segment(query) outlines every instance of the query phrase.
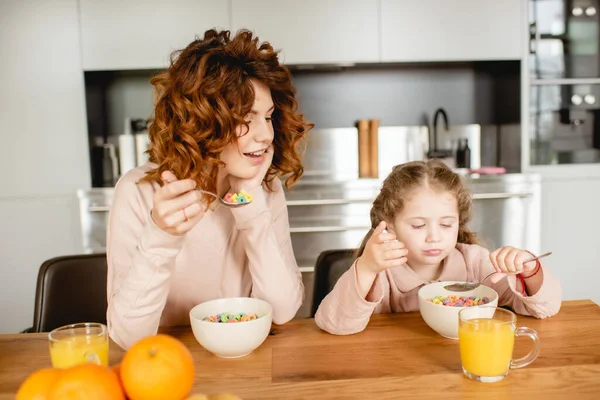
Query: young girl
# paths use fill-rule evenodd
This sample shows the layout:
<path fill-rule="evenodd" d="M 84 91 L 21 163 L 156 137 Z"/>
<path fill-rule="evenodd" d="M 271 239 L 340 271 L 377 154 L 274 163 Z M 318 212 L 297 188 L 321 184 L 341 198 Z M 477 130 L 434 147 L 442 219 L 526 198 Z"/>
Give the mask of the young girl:
<path fill-rule="evenodd" d="M 288 187 L 302 175 L 297 145 L 311 127 L 297 111 L 297 104 L 289 70 L 278 62 L 277 54 L 268 43 L 261 43 L 249 32 L 243 30 L 232 38 L 228 31 L 210 31 L 177 54 L 166 71 L 152 79 L 157 95 L 153 123 L 150 128 L 150 162 L 125 174 L 116 186 L 110 214 L 107 237 L 108 277 L 108 325 L 111 338 L 123 348 L 127 348 L 141 338 L 156 333 L 160 325 L 189 325 L 189 309 L 202 302 L 223 297 L 253 296 L 269 302 L 273 308 L 273 321 L 279 325 L 293 318 L 302 302 L 304 294 L 301 276 L 292 250 L 284 192 L 279 177 L 286 174 Z M 232 209 L 194 189 L 203 189 L 221 196 L 244 189 L 254 197 L 248 205 Z"/>
<path fill-rule="evenodd" d="M 341 335 L 357 333 L 365 329 L 370 317 L 374 313 L 410 312 L 419 310 L 417 292 L 423 285 L 436 281 L 477 281 L 496 270 L 492 280 L 484 282 L 499 293 L 499 306 L 509 306 L 518 313 L 543 318 L 557 314 L 561 304 L 561 290 L 559 281 L 538 261 L 523 263 L 533 256 L 528 251 L 506 246 L 491 252 L 477 244 L 476 237 L 467 227 L 471 212 L 472 200 L 460 177 L 439 160 L 412 162 L 395 167 L 385 180 L 379 195 L 375 200 L 370 213 L 372 228 L 365 238 L 358 252 L 359 256 L 320 305 L 315 317 L 317 325 L 327 332 Z"/>

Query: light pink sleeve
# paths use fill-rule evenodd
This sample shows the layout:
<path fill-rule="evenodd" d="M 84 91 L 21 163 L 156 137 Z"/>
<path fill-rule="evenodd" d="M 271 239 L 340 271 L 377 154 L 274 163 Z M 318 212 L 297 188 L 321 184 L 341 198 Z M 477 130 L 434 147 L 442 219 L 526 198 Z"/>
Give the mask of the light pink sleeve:
<path fill-rule="evenodd" d="M 152 205 L 147 203 L 144 198 L 152 197 L 153 190 L 150 184 L 136 184 L 136 176 L 126 175 L 116 186 L 108 223 L 107 238 L 107 256 L 108 268 L 107 291 L 108 304 L 107 319 L 110 337 L 120 346 L 125 349 L 144 337 L 156 334 L 169 291 L 169 280 L 175 265 L 175 260 L 183 244 L 184 236 L 173 236 L 163 231 L 155 225 L 150 215 Z"/>
<path fill-rule="evenodd" d="M 546 268 L 543 265 L 538 273 L 543 274 L 543 282 L 538 292 L 532 296 L 524 296 L 517 291 L 517 278 L 513 275 L 503 279 L 496 283 L 486 283 L 499 293 L 499 306 L 507 306 L 514 310 L 518 314 L 540 318 L 546 318 L 557 314 L 560 309 L 562 300 L 562 293 L 560 281 Z M 480 246 L 475 246 L 480 249 L 479 264 L 479 280 L 495 270 L 494 269 L 489 258 L 490 251 Z"/>
<path fill-rule="evenodd" d="M 344 273 L 337 282 L 331 292 L 321 302 L 315 315 L 315 322 L 321 329 L 332 334 L 341 335 L 348 335 L 363 331 L 366 327 L 372 314 L 381 312 L 385 309 L 390 309 L 389 282 L 385 272 L 379 272 L 366 299 L 359 294 L 355 261 L 349 270 Z"/>
<path fill-rule="evenodd" d="M 301 272 L 297 266 L 291 242 L 287 208 L 281 182 L 276 178 L 273 182 L 274 193 L 270 208 L 267 204 L 263 188 L 259 187 L 249 192 L 253 197 L 252 203 L 246 206 L 232 210 L 236 225 L 242 234 L 245 241 L 245 249 L 249 262 L 248 266 L 252 277 L 252 291 L 251 296 L 269 302 L 273 308 L 273 323 L 282 324 L 292 319 L 302 304 L 304 297 L 304 289 Z"/>

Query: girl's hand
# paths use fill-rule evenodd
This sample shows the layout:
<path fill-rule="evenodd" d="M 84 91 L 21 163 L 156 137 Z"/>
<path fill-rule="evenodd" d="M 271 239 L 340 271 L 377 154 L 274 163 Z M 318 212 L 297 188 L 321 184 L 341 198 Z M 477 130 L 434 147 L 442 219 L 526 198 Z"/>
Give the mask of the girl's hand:
<path fill-rule="evenodd" d="M 164 185 L 155 191 L 153 199 L 153 207 L 151 213 L 152 218 L 156 225 L 162 230 L 170 234 L 179 236 L 185 234 L 190 230 L 203 218 L 206 207 L 201 201 L 202 196 L 195 189 L 196 185 L 195 181 L 188 179 L 178 180 L 172 172 L 168 171 L 164 171 L 161 175 Z"/>
<path fill-rule="evenodd" d="M 359 260 L 357 265 L 361 268 L 365 268 L 376 274 L 386 269 L 403 265 L 407 262 L 407 257 L 408 251 L 403 243 L 397 240 L 395 234 L 384 231 L 386 227 L 385 221 L 382 221 L 376 228 L 367 243 L 364 251 Z"/>
<path fill-rule="evenodd" d="M 500 273 L 505 274 L 511 274 L 518 273 L 528 275 L 534 271 L 537 265 L 536 260 L 525 263 L 524 262 L 534 257 L 530 252 L 509 246 L 504 246 L 490 253 L 490 260 L 495 270 Z M 502 278 L 504 275 L 492 276 L 494 282 Z"/>
<path fill-rule="evenodd" d="M 233 192 L 238 192 L 243 189 L 247 191 L 254 189 L 262 185 L 262 183 L 272 163 L 273 156 L 274 150 L 273 144 L 271 144 L 265 153 L 264 158 L 260 167 L 259 171 L 255 177 L 248 179 L 241 179 L 233 176 L 229 176 L 229 180 L 231 188 Z"/>

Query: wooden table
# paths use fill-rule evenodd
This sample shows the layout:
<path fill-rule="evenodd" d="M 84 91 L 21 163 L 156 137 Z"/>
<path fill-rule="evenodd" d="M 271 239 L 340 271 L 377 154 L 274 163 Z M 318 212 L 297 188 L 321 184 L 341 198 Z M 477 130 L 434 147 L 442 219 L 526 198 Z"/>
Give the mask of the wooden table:
<path fill-rule="evenodd" d="M 430 329 L 417 313 L 373 316 L 365 332 L 349 336 L 333 336 L 319 330 L 312 319 L 298 320 L 274 328 L 274 332 L 261 347 L 247 357 L 231 360 L 217 358 L 206 351 L 196 342 L 189 327 L 169 328 L 163 331 L 182 340 L 193 353 L 197 369 L 194 391 L 210 393 L 222 391 L 232 392 L 246 399 L 342 399 L 354 398 L 377 399 L 416 398 L 505 399 L 570 398 L 575 399 L 600 398 L 600 307 L 591 301 L 565 301 L 559 314 L 549 319 L 539 320 L 519 316 L 517 325 L 530 327 L 538 331 L 541 341 L 541 355 L 532 365 L 518 370 L 512 370 L 504 381 L 492 384 L 478 383 L 465 378 L 461 371 L 458 342 L 443 338 Z M 0 335 L 0 399 L 12 399 L 21 382 L 34 370 L 50 366 L 46 334 Z M 518 338 L 515 353 L 520 356 L 529 350 L 530 339 Z M 119 362 L 124 352 L 113 343 L 111 347 L 111 365 Z"/>

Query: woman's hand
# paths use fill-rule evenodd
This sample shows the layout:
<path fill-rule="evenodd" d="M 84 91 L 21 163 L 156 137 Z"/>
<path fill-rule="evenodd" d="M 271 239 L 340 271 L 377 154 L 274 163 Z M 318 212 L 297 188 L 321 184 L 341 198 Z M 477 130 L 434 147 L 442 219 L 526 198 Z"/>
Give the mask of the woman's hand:
<path fill-rule="evenodd" d="M 168 171 L 164 171 L 161 175 L 164 185 L 155 191 L 153 199 L 153 208 L 151 214 L 153 220 L 160 229 L 170 234 L 179 236 L 184 234 L 191 230 L 203 217 L 206 208 L 201 201 L 202 195 L 195 190 L 196 185 L 195 181 L 188 179 L 178 180 L 172 172 Z"/>

